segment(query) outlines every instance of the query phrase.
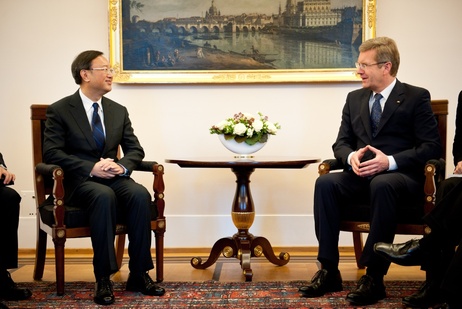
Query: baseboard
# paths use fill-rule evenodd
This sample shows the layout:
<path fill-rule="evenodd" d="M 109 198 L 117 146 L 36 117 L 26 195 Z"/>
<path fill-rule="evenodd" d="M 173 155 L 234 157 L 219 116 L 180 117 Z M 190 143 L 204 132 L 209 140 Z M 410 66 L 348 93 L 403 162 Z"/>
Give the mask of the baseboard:
<path fill-rule="evenodd" d="M 165 257 L 174 256 L 174 257 L 183 256 L 207 256 L 210 252 L 211 248 L 207 248 L 165 248 L 164 253 Z M 277 254 L 280 252 L 287 252 L 292 256 L 316 256 L 317 254 L 318 247 L 310 247 L 273 247 L 274 252 Z M 87 258 L 93 256 L 93 250 L 90 248 L 65 248 L 65 252 L 66 258 Z M 33 258 L 35 255 L 35 249 L 19 249 L 18 252 L 19 258 Z M 347 247 L 339 247 L 340 255 L 346 257 L 354 256 L 354 252 L 353 247 L 345 246 Z M 47 258 L 54 258 L 54 249 L 50 248 L 46 252 Z M 127 249 L 125 249 L 125 256 L 128 256 Z M 155 254 L 154 248 L 152 251 L 153 257 Z"/>

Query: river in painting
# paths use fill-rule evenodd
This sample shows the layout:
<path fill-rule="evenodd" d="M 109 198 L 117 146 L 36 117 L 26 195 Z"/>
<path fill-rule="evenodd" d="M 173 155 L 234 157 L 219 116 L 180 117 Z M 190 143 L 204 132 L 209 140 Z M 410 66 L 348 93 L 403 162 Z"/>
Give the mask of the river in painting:
<path fill-rule="evenodd" d="M 131 40 L 131 44 L 124 44 L 124 70 L 176 70 L 251 69 L 286 69 L 290 70 L 305 69 L 328 69 L 353 68 L 358 55 L 357 46 L 342 44 L 334 42 L 328 42 L 301 40 L 281 34 L 270 34 L 254 32 L 244 33 L 195 34 L 185 36 L 177 35 L 164 36 L 149 34 L 138 40 Z"/>

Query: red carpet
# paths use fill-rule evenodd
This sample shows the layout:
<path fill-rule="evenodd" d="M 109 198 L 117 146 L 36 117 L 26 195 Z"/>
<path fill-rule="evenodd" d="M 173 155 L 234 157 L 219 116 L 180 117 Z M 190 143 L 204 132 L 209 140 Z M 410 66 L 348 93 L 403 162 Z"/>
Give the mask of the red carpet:
<path fill-rule="evenodd" d="M 114 282 L 116 301 L 112 306 L 98 306 L 93 302 L 94 282 L 72 282 L 66 283 L 66 294 L 58 297 L 55 292 L 55 282 L 49 282 L 17 283 L 21 287 L 31 288 L 33 294 L 32 298 L 26 301 L 10 302 L 3 302 L 11 308 L 45 308 L 49 309 L 56 308 L 168 308 L 238 308 L 242 309 L 251 308 L 306 308 L 310 309 L 347 308 L 356 308 L 344 300 L 348 291 L 354 287 L 354 282 L 344 282 L 344 291 L 328 294 L 320 298 L 300 298 L 297 287 L 308 283 L 305 281 L 269 282 L 221 282 L 209 281 L 205 282 L 165 282 L 160 285 L 166 288 L 167 293 L 161 297 L 150 297 L 137 293 L 124 291 L 125 283 Z M 386 282 L 387 290 L 387 298 L 372 306 L 363 308 L 403 308 L 401 300 L 404 295 L 408 295 L 416 291 L 420 285 L 421 281 L 393 281 Z"/>

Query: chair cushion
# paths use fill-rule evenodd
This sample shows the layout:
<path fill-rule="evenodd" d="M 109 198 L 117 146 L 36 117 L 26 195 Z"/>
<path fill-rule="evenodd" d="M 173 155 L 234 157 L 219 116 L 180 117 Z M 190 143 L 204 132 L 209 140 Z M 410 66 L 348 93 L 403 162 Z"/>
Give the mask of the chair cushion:
<path fill-rule="evenodd" d="M 84 208 L 81 208 L 73 206 L 65 206 L 65 213 L 64 224 L 69 228 L 84 227 L 89 225 L 89 222 L 87 212 Z M 53 197 L 51 196 L 40 206 L 39 210 L 42 221 L 47 225 L 51 227 L 54 223 L 54 219 L 53 210 L 54 207 L 53 202 Z M 153 200 L 151 203 L 151 220 L 157 219 L 158 214 L 156 204 Z M 125 216 L 121 215 L 117 217 L 117 223 L 123 224 Z"/>

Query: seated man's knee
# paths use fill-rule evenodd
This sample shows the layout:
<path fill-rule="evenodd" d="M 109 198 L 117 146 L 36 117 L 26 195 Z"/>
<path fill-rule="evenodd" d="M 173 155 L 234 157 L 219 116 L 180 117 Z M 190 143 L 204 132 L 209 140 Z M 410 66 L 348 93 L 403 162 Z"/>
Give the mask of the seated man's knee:
<path fill-rule="evenodd" d="M 141 185 L 137 185 L 139 186 L 134 187 L 134 189 L 132 192 L 132 199 L 136 200 L 136 201 L 141 203 L 148 202 L 148 204 L 151 200 L 151 196 L 147 189 L 143 186 Z"/>
<path fill-rule="evenodd" d="M 334 185 L 337 181 L 336 176 L 333 174 L 328 173 L 320 176 L 316 179 L 315 186 L 318 187 L 328 187 Z"/>

